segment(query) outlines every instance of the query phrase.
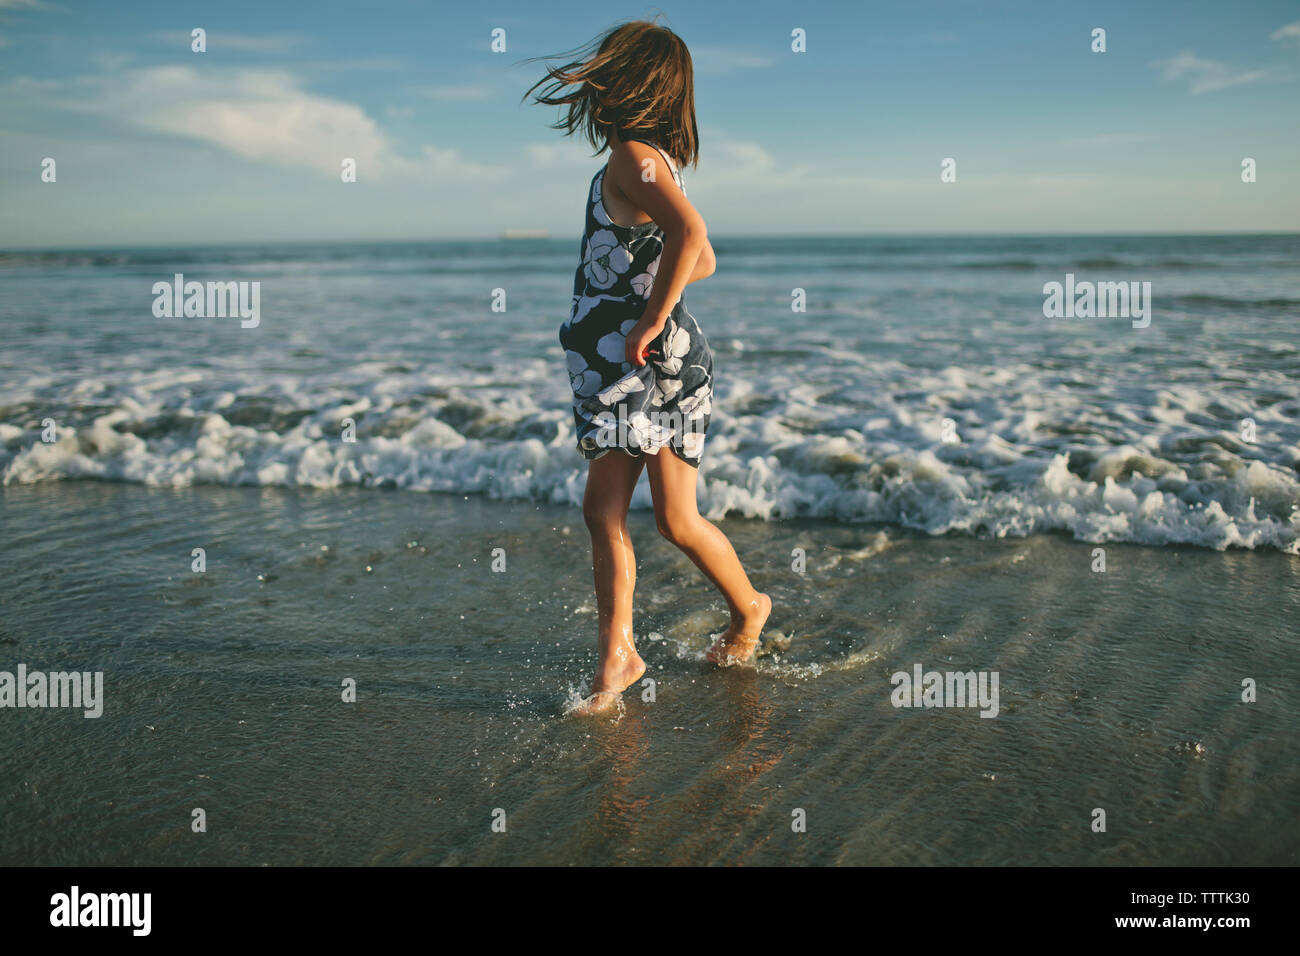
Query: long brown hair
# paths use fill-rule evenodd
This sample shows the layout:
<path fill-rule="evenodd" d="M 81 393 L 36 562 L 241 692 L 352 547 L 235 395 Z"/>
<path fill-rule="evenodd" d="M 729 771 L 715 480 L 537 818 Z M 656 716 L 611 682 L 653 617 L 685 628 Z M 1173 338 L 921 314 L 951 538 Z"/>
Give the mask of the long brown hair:
<path fill-rule="evenodd" d="M 683 40 L 670 30 L 650 21 L 632 21 L 616 26 L 581 48 L 551 57 L 539 57 L 524 61 L 577 57 L 561 67 L 547 66 L 547 75 L 524 93 L 524 99 L 545 85 L 534 101 L 547 105 L 567 106 L 567 112 L 552 126 L 568 135 L 581 130 L 598 155 L 609 146 L 610 133 L 616 132 L 620 139 L 645 138 L 656 143 L 681 165 L 698 165 L 698 133 L 694 107 L 692 58 Z"/>

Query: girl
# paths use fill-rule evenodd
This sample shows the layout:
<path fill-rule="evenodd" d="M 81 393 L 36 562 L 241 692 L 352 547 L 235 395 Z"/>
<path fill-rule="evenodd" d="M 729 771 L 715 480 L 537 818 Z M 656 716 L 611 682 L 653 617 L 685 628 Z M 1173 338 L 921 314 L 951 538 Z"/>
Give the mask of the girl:
<path fill-rule="evenodd" d="M 559 331 L 573 390 L 579 452 L 589 461 L 583 509 L 591 537 L 598 616 L 598 660 L 591 695 L 579 709 L 583 714 L 607 710 L 646 670 L 633 642 L 632 618 L 635 560 L 626 522 L 630 500 L 643 467 L 647 468 L 658 529 L 696 564 L 720 590 L 730 608 L 730 626 L 706 655 L 710 661 L 727 666 L 751 658 L 771 609 L 770 597 L 754 589 L 726 536 L 697 512 L 696 481 L 711 409 L 712 354 L 701 329 L 681 299 L 685 285 L 713 274 L 715 261 L 702 218 L 687 199 L 677 169 L 698 162 L 692 59 L 683 41 L 669 30 L 650 22 L 631 22 L 614 28 L 528 90 L 540 104 L 567 106 L 567 113 L 553 126 L 569 135 L 580 129 L 599 154 L 608 148 L 610 159 L 594 176 L 586 199 L 585 224 L 570 316 Z"/>

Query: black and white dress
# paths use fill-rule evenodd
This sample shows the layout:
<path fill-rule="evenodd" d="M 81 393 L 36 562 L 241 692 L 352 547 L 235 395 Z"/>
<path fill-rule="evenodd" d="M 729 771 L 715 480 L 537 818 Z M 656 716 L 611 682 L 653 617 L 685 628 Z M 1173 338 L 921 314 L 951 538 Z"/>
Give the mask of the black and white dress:
<path fill-rule="evenodd" d="M 684 460 L 698 469 L 711 413 L 713 356 L 703 333 L 682 299 L 675 305 L 660 335 L 651 342 L 648 364 L 638 368 L 625 360 L 625 337 L 643 315 L 656 277 L 665 233 L 653 221 L 630 227 L 613 224 L 602 203 L 603 168 L 594 175 L 586 203 L 585 224 L 570 316 L 559 331 L 574 396 L 573 404 L 579 450 L 586 459 L 595 459 L 616 448 L 633 455 L 654 454 L 667 445 Z M 656 143 L 637 139 L 663 153 L 678 187 L 683 188 L 678 171 Z"/>

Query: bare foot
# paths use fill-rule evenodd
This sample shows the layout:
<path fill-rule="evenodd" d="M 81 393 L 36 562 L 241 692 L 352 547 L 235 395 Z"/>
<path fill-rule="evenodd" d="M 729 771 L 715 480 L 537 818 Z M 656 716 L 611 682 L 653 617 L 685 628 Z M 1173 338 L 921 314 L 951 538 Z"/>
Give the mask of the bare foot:
<path fill-rule="evenodd" d="M 634 650 L 629 652 L 624 650 L 622 654 L 615 654 L 598 664 L 593 684 L 594 691 L 570 712 L 575 716 L 591 716 L 606 713 L 616 708 L 622 692 L 639 680 L 646 670 L 645 662 Z"/>
<path fill-rule="evenodd" d="M 749 660 L 756 651 L 762 629 L 772 610 L 772 601 L 766 593 L 756 592 L 757 596 L 750 608 L 737 620 L 733 617 L 732 624 L 706 654 L 708 661 L 722 666 L 729 666 Z"/>

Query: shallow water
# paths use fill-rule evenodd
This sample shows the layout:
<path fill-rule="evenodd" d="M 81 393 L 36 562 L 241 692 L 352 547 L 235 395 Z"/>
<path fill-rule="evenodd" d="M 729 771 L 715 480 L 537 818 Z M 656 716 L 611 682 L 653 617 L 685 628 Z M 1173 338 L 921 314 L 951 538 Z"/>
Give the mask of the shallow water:
<path fill-rule="evenodd" d="M 0 864 L 623 863 L 1294 864 L 1300 843 L 1296 621 L 1300 616 L 1300 563 L 1281 552 L 1107 545 L 1107 572 L 1093 573 L 1091 547 L 1059 534 L 1007 540 L 925 536 L 893 527 L 823 521 L 722 522 L 756 582 L 777 604 L 757 665 L 718 672 L 700 658 L 726 617 L 712 588 L 639 511 L 629 521 L 639 560 L 636 634 L 656 689 L 653 703 L 630 691 L 620 718 L 566 719 L 563 705 L 594 665 L 594 614 L 585 534 L 575 509 L 531 502 L 347 488 L 320 491 L 204 486 L 171 490 L 96 481 L 5 486 L 0 495 L 0 668 L 103 670 L 107 700 L 102 718 L 55 710 L 0 710 Z M 890 674 L 924 668 L 999 672 L 1000 713 L 983 720 L 975 709 L 895 709 Z M 1243 677 L 1259 681 L 1258 703 L 1239 702 Z M 207 573 L 189 570 L 194 546 L 207 548 Z M 207 811 L 208 833 L 189 831 L 194 807 Z M 341 681 L 357 680 L 358 702 L 341 703 Z M 1095 807 L 1107 810 L 1107 833 L 1090 832 Z M 806 549 L 806 572 L 791 570 L 793 548 Z M 506 571 L 491 571 L 493 548 L 505 549 Z M 807 833 L 791 832 L 794 811 L 806 813 Z M 494 810 L 505 811 L 506 832 L 491 831 Z"/>

